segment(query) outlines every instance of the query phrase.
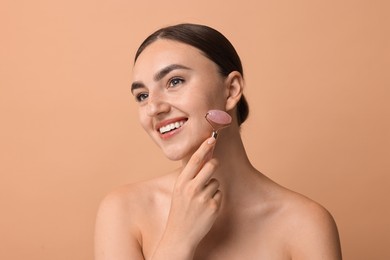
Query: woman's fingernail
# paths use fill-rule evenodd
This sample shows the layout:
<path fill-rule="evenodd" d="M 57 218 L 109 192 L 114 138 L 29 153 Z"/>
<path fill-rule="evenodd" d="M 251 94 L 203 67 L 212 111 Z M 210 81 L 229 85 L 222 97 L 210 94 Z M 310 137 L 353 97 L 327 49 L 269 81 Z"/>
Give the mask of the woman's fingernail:
<path fill-rule="evenodd" d="M 210 137 L 207 142 L 209 144 L 214 144 L 216 140 L 214 137 Z"/>

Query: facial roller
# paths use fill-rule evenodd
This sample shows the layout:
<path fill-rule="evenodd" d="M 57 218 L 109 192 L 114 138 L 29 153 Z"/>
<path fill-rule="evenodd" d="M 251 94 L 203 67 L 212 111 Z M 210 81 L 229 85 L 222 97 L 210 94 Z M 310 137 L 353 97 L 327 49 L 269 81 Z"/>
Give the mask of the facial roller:
<path fill-rule="evenodd" d="M 232 119 L 230 115 L 224 111 L 220 110 L 210 110 L 206 113 L 205 118 L 211 126 L 213 128 L 212 137 L 217 138 L 218 132 L 219 130 L 228 126 L 231 124 Z"/>

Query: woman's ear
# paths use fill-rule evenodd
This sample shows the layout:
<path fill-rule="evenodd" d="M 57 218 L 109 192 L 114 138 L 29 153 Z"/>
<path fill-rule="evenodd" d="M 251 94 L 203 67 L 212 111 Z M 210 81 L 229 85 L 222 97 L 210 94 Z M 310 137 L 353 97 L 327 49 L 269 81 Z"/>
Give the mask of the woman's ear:
<path fill-rule="evenodd" d="M 229 74 L 225 80 L 226 85 L 227 89 L 227 93 L 226 108 L 225 106 L 226 111 L 229 111 L 233 109 L 237 104 L 241 97 L 243 93 L 245 82 L 241 73 L 237 71 L 234 71 Z"/>

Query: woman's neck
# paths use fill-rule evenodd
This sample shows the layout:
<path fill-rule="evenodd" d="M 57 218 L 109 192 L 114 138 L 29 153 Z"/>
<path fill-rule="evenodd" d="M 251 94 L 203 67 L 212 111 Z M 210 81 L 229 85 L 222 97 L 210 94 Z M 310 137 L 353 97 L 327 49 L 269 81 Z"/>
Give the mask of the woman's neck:
<path fill-rule="evenodd" d="M 226 128 L 226 132 L 221 133 L 218 138 L 213 157 L 218 160 L 218 167 L 215 174 L 211 177 L 217 179 L 220 183 L 220 190 L 222 191 L 224 200 L 229 203 L 223 203 L 226 205 L 234 205 L 237 200 L 242 200 L 246 193 L 248 195 L 248 190 L 252 189 L 261 175 L 252 165 L 250 162 L 244 147 L 239 131 L 233 131 L 235 130 L 229 131 Z"/>

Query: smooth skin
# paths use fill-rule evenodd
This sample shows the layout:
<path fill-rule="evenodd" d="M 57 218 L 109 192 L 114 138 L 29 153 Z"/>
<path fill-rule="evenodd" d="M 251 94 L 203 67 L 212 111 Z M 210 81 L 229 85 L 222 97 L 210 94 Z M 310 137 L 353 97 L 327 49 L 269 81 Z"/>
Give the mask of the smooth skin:
<path fill-rule="evenodd" d="M 198 259 L 204 260 L 253 259 L 277 260 L 282 259 L 341 260 L 341 251 L 337 228 L 333 219 L 326 209 L 315 202 L 277 184 L 255 169 L 249 161 L 242 142 L 235 114 L 236 105 L 242 94 L 244 81 L 240 73 L 232 72 L 225 79 L 219 74 L 217 66 L 192 46 L 169 40 L 160 39 L 148 46 L 139 57 L 134 67 L 132 92 L 139 104 L 139 117 L 142 126 L 170 160 L 182 160 L 182 166 L 173 172 L 151 180 L 121 187 L 107 195 L 100 205 L 96 221 L 95 244 L 95 260 L 149 259 L 160 260 L 173 259 L 177 260 Z M 218 109 L 226 111 L 233 117 L 232 125 L 220 131 L 217 140 L 209 137 L 212 131 L 204 116 L 209 109 Z M 168 138 L 159 133 L 158 128 L 167 120 L 184 119 L 185 123 Z"/>

